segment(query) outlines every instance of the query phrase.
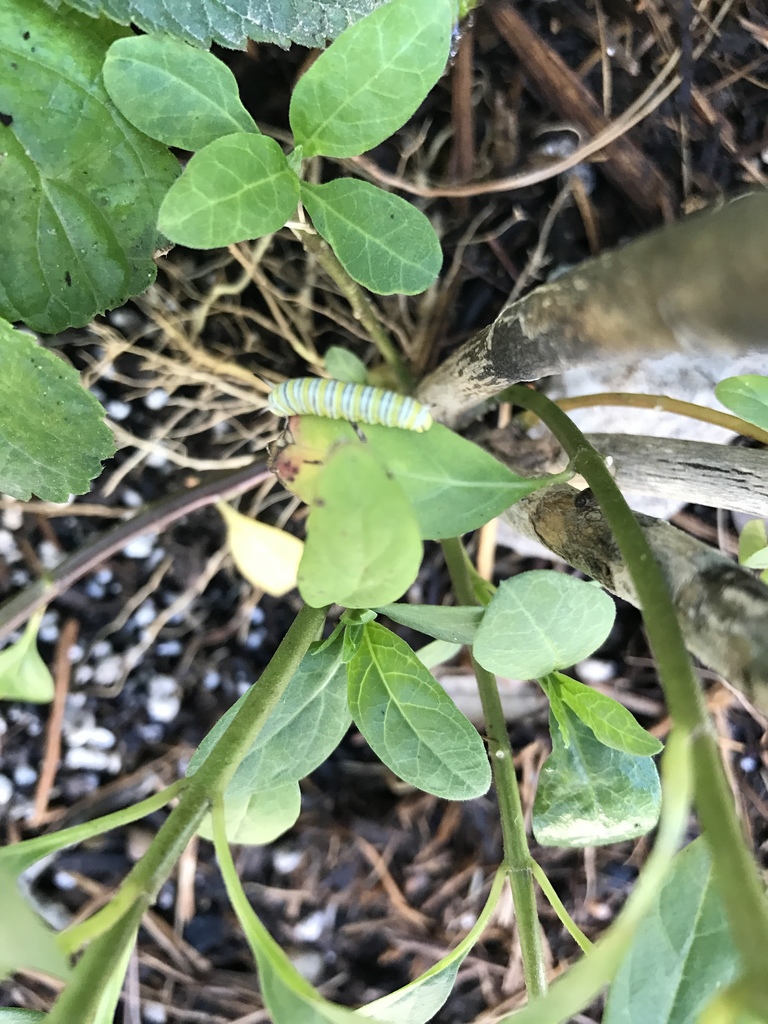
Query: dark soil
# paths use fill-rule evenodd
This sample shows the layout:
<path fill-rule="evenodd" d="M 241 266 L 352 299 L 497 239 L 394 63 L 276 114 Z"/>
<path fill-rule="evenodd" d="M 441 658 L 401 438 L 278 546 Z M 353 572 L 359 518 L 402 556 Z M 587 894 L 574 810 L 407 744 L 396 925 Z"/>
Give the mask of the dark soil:
<path fill-rule="evenodd" d="M 559 54 L 613 121 L 647 88 L 675 46 L 682 46 L 682 86 L 627 134 L 658 176 L 657 204 L 650 208 L 598 158 L 537 185 L 494 194 L 416 200 L 437 225 L 445 247 L 444 284 L 429 298 L 381 300 L 380 307 L 398 335 L 411 340 L 413 363 L 421 374 L 496 314 L 517 281 L 527 289 L 555 270 L 731 191 L 766 180 L 768 155 L 768 17 L 758 0 L 733 3 L 713 35 L 701 20 L 691 28 L 677 16 L 688 4 L 604 1 L 600 8 L 570 0 L 520 0 L 515 9 L 546 45 Z M 62 735 L 62 760 L 50 793 L 38 795 L 50 708 L 5 704 L 0 717 L 0 791 L 8 840 L 89 819 L 145 797 L 181 775 L 193 748 L 266 665 L 298 608 L 298 599 L 258 598 L 230 567 L 219 514 L 209 507 L 107 559 L 49 606 L 40 636 L 42 655 L 50 665 L 65 636 L 72 664 Z M 277 426 L 265 413 L 257 378 L 308 372 L 288 334 L 310 339 L 321 355 L 330 344 L 345 344 L 370 363 L 375 354 L 341 299 L 287 232 L 278 234 L 261 263 L 262 279 L 213 301 L 195 338 L 193 318 L 213 286 L 242 275 L 231 254 L 175 251 L 159 261 L 158 282 L 144 297 L 55 342 L 80 370 L 127 438 L 90 493 L 66 508 L 1 501 L 0 598 L 10 597 L 65 555 L 82 547 L 134 509 L 204 480 L 213 471 L 263 459 Z M 502 855 L 494 796 L 457 806 L 408 790 L 389 775 L 353 729 L 331 759 L 302 784 L 302 814 L 295 828 L 270 847 L 240 848 L 236 862 L 253 906 L 302 972 L 330 998 L 350 1006 L 368 1001 L 409 981 L 443 954 L 472 926 Z M 544 88 L 501 36 L 490 4 L 464 33 L 452 67 L 408 126 L 367 158 L 409 182 L 487 182 L 551 161 L 590 137 Z M 209 842 L 199 841 L 162 889 L 129 971 L 122 1018 L 127 1024 L 172 1022 L 265 1022 L 250 955 L 226 898 Z M 166 816 L 162 813 L 60 855 L 33 882 L 37 900 L 58 926 L 101 902 L 117 886 Z M 643 842 L 593 850 L 532 849 L 574 918 L 593 939 L 619 911 L 651 843 Z M 519 1003 L 522 977 L 512 909 L 507 903 L 459 973 L 456 989 L 435 1024 L 488 1020 Z M 768 845 L 768 766 L 760 725 L 705 672 L 704 677 L 756 851 Z M 633 610 L 622 606 L 614 634 L 580 675 L 623 697 L 645 725 L 665 730 L 662 696 Z M 308 52 L 256 45 L 246 54 L 221 53 L 237 75 L 245 102 L 264 129 L 284 139 L 290 90 Z M 538 768 L 549 747 L 545 713 L 510 722 L 526 809 L 530 809 Z M 301 515 L 288 495 L 267 485 L 243 498 L 239 506 L 302 530 Z M 5 986 L 0 1004 L 48 1008 L 54 994 L 45 979 L 24 974 Z M 543 900 L 540 908 L 553 965 L 566 965 L 579 951 Z M 440 551 L 429 549 L 417 588 L 419 600 L 440 601 L 448 589 Z M 551 204 L 575 174 L 579 183 L 546 239 L 543 258 L 530 264 Z M 499 550 L 498 578 L 540 564 Z M 694 509 L 686 521 L 705 533 L 713 527 L 708 512 Z M 231 362 L 255 375 L 256 385 L 231 372 Z M 350 171 L 329 162 L 322 169 L 328 178 Z M 579 1020 L 600 1020 L 597 1005 Z"/>

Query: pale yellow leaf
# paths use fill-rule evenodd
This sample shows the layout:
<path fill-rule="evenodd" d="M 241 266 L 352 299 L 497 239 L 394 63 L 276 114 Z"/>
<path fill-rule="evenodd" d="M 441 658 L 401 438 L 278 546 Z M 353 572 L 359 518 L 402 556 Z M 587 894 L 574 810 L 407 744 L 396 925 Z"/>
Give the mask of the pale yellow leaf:
<path fill-rule="evenodd" d="M 302 557 L 304 545 L 302 541 L 287 532 L 243 515 L 224 502 L 218 502 L 217 507 L 226 524 L 229 544 L 235 564 L 242 575 L 255 587 L 273 596 L 280 597 L 296 586 L 297 570 Z"/>

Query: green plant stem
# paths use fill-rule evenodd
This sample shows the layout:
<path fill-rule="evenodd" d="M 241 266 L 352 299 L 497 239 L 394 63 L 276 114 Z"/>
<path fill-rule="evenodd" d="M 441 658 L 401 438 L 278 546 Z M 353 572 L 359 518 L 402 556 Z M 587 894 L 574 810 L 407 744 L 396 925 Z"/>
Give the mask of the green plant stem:
<path fill-rule="evenodd" d="M 554 888 L 541 867 L 533 858 L 531 864 L 531 869 L 535 878 L 551 906 L 555 911 L 560 921 L 580 948 L 586 955 L 593 948 L 593 944 L 575 923 L 557 894 Z"/>
<path fill-rule="evenodd" d="M 186 779 L 181 779 L 142 801 L 106 815 L 60 831 L 46 834 L 5 847 L 0 852 L 0 862 L 7 862 L 11 864 L 14 871 L 20 873 L 26 870 L 40 859 L 113 829 L 127 825 L 146 816 L 163 807 L 182 792 L 186 785 Z"/>
<path fill-rule="evenodd" d="M 691 755 L 694 778 L 694 802 L 704 835 L 711 851 L 719 889 L 724 900 L 732 934 L 747 971 L 758 973 L 764 969 L 765 951 L 768 947 L 768 909 L 759 876 L 742 834 L 727 781 L 696 677 L 685 646 L 670 594 L 650 548 L 631 511 L 601 457 L 561 409 L 543 395 L 520 385 L 510 389 L 511 401 L 534 412 L 556 436 L 571 459 L 571 467 L 585 478 L 616 538 L 617 544 L 630 572 L 639 600 L 647 633 L 673 721 L 691 735 Z"/>
<path fill-rule="evenodd" d="M 325 618 L 325 610 L 303 606 L 258 682 L 251 689 L 246 700 L 199 769 L 186 779 L 186 787 L 179 803 L 166 820 L 145 854 L 128 875 L 114 898 L 100 912 L 61 935 L 66 949 L 71 953 L 109 928 L 137 903 L 149 907 L 216 796 L 223 794 L 237 767 L 251 746 L 320 630 Z"/>
<path fill-rule="evenodd" d="M 389 336 L 382 326 L 370 301 L 363 290 L 346 272 L 329 246 L 316 233 L 306 230 L 298 233 L 298 237 L 306 250 L 317 258 L 319 263 L 342 292 L 349 304 L 355 317 L 363 325 L 382 358 L 392 369 L 405 392 L 410 393 L 414 386 L 413 378 Z"/>
<path fill-rule="evenodd" d="M 515 909 L 526 988 L 530 998 L 542 995 L 547 989 L 546 971 L 533 882 L 532 861 L 528 846 L 524 816 L 506 723 L 494 675 L 477 664 L 473 659 L 473 667 L 476 675 L 484 717 L 491 764 L 499 804 L 504 852 Z M 442 541 L 442 547 L 458 603 L 465 605 L 478 605 L 463 548 L 458 538 Z"/>

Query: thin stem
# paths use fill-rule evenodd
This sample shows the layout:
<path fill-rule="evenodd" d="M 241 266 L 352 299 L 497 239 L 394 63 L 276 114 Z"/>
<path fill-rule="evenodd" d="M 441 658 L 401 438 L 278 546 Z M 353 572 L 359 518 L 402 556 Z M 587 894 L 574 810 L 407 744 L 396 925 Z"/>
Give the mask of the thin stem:
<path fill-rule="evenodd" d="M 404 362 L 389 336 L 382 326 L 370 300 L 363 290 L 346 272 L 328 245 L 314 233 L 306 230 L 297 233 L 305 249 L 316 257 L 322 267 L 342 292 L 349 303 L 355 317 L 363 325 L 382 358 L 394 371 L 401 386 L 407 393 L 413 389 L 414 381 Z"/>
<path fill-rule="evenodd" d="M 533 882 L 532 861 L 528 847 L 524 815 L 515 771 L 513 755 L 495 677 L 473 660 L 484 717 L 492 770 L 499 804 L 504 852 L 515 909 L 526 987 L 530 998 L 542 995 L 547 989 L 546 971 Z M 461 605 L 477 605 L 461 542 L 454 537 L 441 543 L 457 599 Z"/>
<path fill-rule="evenodd" d="M 575 923 L 557 894 L 546 874 L 538 863 L 531 859 L 531 870 L 542 891 L 563 925 L 577 944 L 585 954 L 589 953 L 593 947 L 592 943 Z"/>
<path fill-rule="evenodd" d="M 556 403 L 562 411 L 599 406 L 622 406 L 666 411 L 697 420 L 721 426 L 738 434 L 768 444 L 768 432 L 734 415 L 664 395 L 657 395 L 615 392 L 605 392 L 559 399 Z"/>
<path fill-rule="evenodd" d="M 170 814 L 144 855 L 124 880 L 116 896 L 100 911 L 63 935 L 67 951 L 72 952 L 110 927 L 138 902 L 148 908 L 216 797 L 222 794 L 299 666 L 310 645 L 317 637 L 325 618 L 325 610 L 303 606 L 258 682 L 251 689 L 242 706 L 198 770 L 186 780 L 186 788 L 178 805 Z"/>
<path fill-rule="evenodd" d="M 711 850 L 720 893 L 723 897 L 733 937 L 747 971 L 758 973 L 764 969 L 765 951 L 768 947 L 768 908 L 753 860 L 743 838 L 732 798 L 696 676 L 685 646 L 671 597 L 655 558 L 636 520 L 601 457 L 561 409 L 540 393 L 518 385 L 510 390 L 511 400 L 536 414 L 553 431 L 571 459 L 571 467 L 585 478 L 606 518 L 630 572 L 640 604 L 649 641 L 673 722 L 692 736 L 691 754 L 695 778 L 694 801 L 703 832 Z"/>

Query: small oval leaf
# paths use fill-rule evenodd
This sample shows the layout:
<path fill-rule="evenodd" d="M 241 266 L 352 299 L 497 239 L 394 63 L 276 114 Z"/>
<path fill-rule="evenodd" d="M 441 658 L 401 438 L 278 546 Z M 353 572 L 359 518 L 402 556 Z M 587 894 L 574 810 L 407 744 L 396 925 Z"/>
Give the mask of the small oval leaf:
<path fill-rule="evenodd" d="M 37 643 L 37 636 L 45 609 L 41 609 L 31 617 L 21 637 L 14 643 L 0 651 L 0 700 L 16 700 L 37 703 L 49 703 L 54 697 L 54 682 L 51 674 L 38 652 Z"/>
<path fill-rule="evenodd" d="M 378 607 L 376 611 L 400 624 L 421 632 L 440 640 L 456 644 L 472 644 L 485 609 L 472 606 L 448 607 L 429 605 L 413 605 L 398 603 Z"/>
<path fill-rule="evenodd" d="M 209 52 L 187 44 L 170 36 L 144 35 L 118 39 L 109 49 L 103 67 L 104 84 L 112 100 L 124 116 L 145 134 L 167 145 L 195 151 L 202 148 L 219 137 L 239 132 L 260 132 L 240 101 L 237 82 L 228 67 Z"/>
<path fill-rule="evenodd" d="M 321 186 L 301 182 L 301 199 L 317 231 L 331 246 L 339 261 L 350 276 L 365 287 L 379 294 L 418 294 L 434 283 L 442 264 L 442 249 L 429 219 L 412 204 L 367 182 L 349 178 L 335 180 Z"/>
<path fill-rule="evenodd" d="M 224 804 L 225 829 L 228 842 L 247 845 L 265 845 L 272 842 L 291 828 L 298 819 L 301 808 L 301 794 L 298 782 L 290 782 L 278 787 L 249 793 L 225 794 Z M 210 813 L 200 823 L 198 831 L 203 838 L 213 841 L 213 827 Z"/>
<path fill-rule="evenodd" d="M 768 430 L 768 377 L 760 375 L 746 374 L 725 379 L 716 386 L 715 393 L 718 400 L 738 416 L 764 430 Z"/>
<path fill-rule="evenodd" d="M 290 124 L 297 143 L 303 147 L 305 156 L 320 155 L 341 157 L 357 155 L 377 145 L 407 121 L 442 74 L 449 56 L 452 29 L 456 14 L 455 0 L 391 0 L 348 29 L 319 57 L 298 82 L 291 97 Z"/>
<path fill-rule="evenodd" d="M 182 175 L 168 191 L 160 207 L 159 228 L 175 243 L 198 249 L 216 248 L 275 232 L 293 215 L 298 202 L 298 178 L 289 167 L 282 149 L 274 140 L 262 135 L 239 133 L 217 139 L 200 150 L 191 158 Z"/>
<path fill-rule="evenodd" d="M 486 609 L 475 640 L 474 655 L 484 668 L 499 675 L 523 679 L 540 678 L 559 669 L 568 667 L 592 654 L 606 639 L 614 621 L 615 607 L 611 598 L 596 585 L 550 570 L 533 570 L 503 581 Z"/>
<path fill-rule="evenodd" d="M 400 778 L 425 791 L 445 799 L 465 800 L 484 795 L 491 783 L 490 767 L 481 737 L 406 643 L 381 625 L 371 622 L 365 626 L 363 639 L 348 666 L 348 690 L 349 706 L 355 723 L 379 758 Z"/>
<path fill-rule="evenodd" d="M 243 515 L 224 502 L 218 502 L 217 507 L 225 522 L 227 529 L 227 538 L 235 564 L 242 575 L 255 587 L 275 597 L 283 596 L 296 586 L 298 569 L 304 550 L 303 542 L 288 532 Z"/>

